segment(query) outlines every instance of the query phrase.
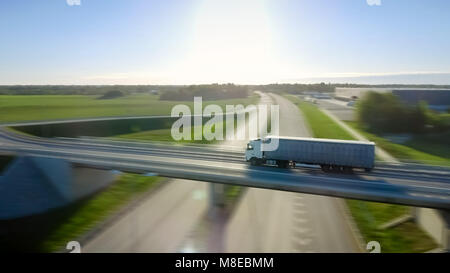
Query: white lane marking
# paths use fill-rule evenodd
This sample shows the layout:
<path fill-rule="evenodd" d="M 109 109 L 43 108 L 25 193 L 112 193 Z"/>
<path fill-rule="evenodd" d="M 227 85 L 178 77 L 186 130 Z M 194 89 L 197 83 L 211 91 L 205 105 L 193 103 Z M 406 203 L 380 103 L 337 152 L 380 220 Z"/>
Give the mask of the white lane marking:
<path fill-rule="evenodd" d="M 312 230 L 309 228 L 297 227 L 295 230 L 296 233 L 302 233 L 300 234 L 306 233 Z"/>
<path fill-rule="evenodd" d="M 294 218 L 294 221 L 300 223 L 306 223 L 309 221 L 307 219 L 303 218 Z"/>

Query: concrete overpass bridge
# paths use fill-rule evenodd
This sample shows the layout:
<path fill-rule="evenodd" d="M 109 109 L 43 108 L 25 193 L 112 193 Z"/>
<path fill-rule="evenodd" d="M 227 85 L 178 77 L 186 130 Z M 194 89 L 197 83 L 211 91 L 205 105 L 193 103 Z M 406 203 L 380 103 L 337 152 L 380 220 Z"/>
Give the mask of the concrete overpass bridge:
<path fill-rule="evenodd" d="M 62 159 L 73 164 L 92 168 L 117 170 L 134 173 L 155 173 L 161 176 L 252 187 L 312 194 L 422 207 L 434 208 L 446 210 L 450 208 L 450 168 L 405 164 L 394 164 L 378 163 L 372 173 L 357 172 L 350 174 L 326 174 L 316 168 L 279 169 L 270 167 L 253 167 L 245 162 L 242 148 L 222 146 L 218 147 L 205 147 L 197 145 L 176 146 L 165 144 L 148 144 L 129 142 L 103 140 L 92 138 L 88 139 L 62 138 L 51 139 L 26 136 L 0 129 L 0 152 L 5 154 L 22 155 Z"/>

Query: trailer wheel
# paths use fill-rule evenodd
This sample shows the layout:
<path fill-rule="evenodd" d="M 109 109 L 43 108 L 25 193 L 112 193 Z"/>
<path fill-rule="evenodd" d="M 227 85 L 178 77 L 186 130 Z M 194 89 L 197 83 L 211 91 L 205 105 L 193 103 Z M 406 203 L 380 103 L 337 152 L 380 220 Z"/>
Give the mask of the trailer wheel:
<path fill-rule="evenodd" d="M 346 173 L 352 173 L 353 172 L 353 168 L 348 166 L 344 166 L 343 168 L 343 172 Z"/>
<path fill-rule="evenodd" d="M 372 170 L 372 168 L 365 168 L 365 172 L 371 172 Z"/>
<path fill-rule="evenodd" d="M 277 161 L 277 164 L 278 168 L 287 168 L 289 163 L 287 161 L 283 161 L 279 160 L 281 161 Z"/>
<path fill-rule="evenodd" d="M 330 165 L 323 164 L 325 165 L 321 165 L 321 167 L 322 171 L 327 172 L 331 171 L 330 170 Z"/>
<path fill-rule="evenodd" d="M 333 172 L 337 172 L 337 166 L 333 165 L 330 166 L 330 171 Z"/>

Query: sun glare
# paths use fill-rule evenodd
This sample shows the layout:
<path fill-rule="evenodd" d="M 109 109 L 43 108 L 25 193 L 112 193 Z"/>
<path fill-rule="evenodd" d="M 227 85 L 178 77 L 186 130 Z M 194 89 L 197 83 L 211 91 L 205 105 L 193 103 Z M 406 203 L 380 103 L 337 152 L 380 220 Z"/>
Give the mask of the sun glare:
<path fill-rule="evenodd" d="M 177 81 L 202 83 L 217 82 L 255 83 L 268 82 L 276 78 L 280 67 L 277 66 L 270 21 L 267 10 L 267 0 L 248 0 L 244 1 L 234 0 L 227 1 L 203 1 L 196 12 L 192 42 L 188 47 L 188 54 L 185 59 L 180 61 L 175 69 L 177 76 Z"/>

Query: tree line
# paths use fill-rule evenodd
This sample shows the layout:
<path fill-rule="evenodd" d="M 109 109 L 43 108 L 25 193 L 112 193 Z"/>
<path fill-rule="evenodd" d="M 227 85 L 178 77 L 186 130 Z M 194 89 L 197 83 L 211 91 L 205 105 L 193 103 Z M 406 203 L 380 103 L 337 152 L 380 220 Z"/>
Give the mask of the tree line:
<path fill-rule="evenodd" d="M 279 93 L 300 94 L 306 91 L 314 91 L 327 93 L 331 93 L 335 91 L 335 85 L 328 83 L 329 84 L 323 83 L 311 84 L 275 84 L 261 85 L 251 86 L 252 89 L 257 90 L 272 92 Z"/>
<path fill-rule="evenodd" d="M 247 95 L 239 95 L 236 93 L 254 90 L 279 93 L 301 94 L 306 91 L 334 92 L 336 87 L 361 87 L 368 88 L 372 87 L 377 88 L 433 88 L 450 89 L 450 85 L 412 85 L 394 84 L 372 85 L 341 83 L 322 83 L 302 84 L 298 83 L 292 84 L 281 84 L 277 83 L 264 85 L 238 85 L 230 83 L 226 84 L 184 85 L 8 85 L 0 86 L 0 95 L 103 95 L 110 91 L 119 91 L 126 95 L 137 93 L 145 93 L 155 89 L 162 94 L 169 92 L 175 92 L 175 93 L 166 95 L 169 100 L 176 100 L 176 94 L 178 94 L 186 98 L 190 98 L 192 93 L 199 93 L 206 94 L 208 90 L 215 94 L 211 97 L 227 97 L 223 91 L 226 90 L 229 96 L 246 97 Z"/>
<path fill-rule="evenodd" d="M 182 87 L 175 91 L 171 91 L 165 92 L 160 95 L 160 100 L 181 101 L 192 100 L 196 97 L 202 97 L 203 100 L 215 100 L 226 99 L 247 98 L 249 94 L 249 88 L 246 86 L 230 84 L 212 84 L 210 85 L 191 85 L 186 87 Z"/>
<path fill-rule="evenodd" d="M 16 85 L 14 86 L 0 86 L 0 95 L 103 95 L 112 91 L 119 91 L 126 95 L 137 93 L 146 93 L 152 90 L 157 90 L 161 92 L 177 90 L 179 86 L 161 85 Z"/>

